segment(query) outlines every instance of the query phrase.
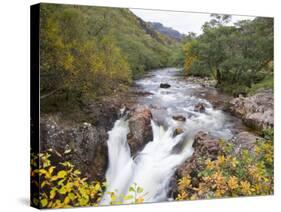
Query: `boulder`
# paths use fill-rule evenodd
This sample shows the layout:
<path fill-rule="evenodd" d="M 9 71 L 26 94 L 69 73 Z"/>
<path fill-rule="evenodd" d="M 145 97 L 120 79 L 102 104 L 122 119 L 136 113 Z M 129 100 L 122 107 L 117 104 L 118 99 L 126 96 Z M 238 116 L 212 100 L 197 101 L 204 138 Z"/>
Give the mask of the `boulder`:
<path fill-rule="evenodd" d="M 246 125 L 252 128 L 259 130 L 265 129 L 274 126 L 274 100 L 273 91 L 271 90 L 262 90 L 255 94 L 255 95 L 248 97 L 239 96 L 239 97 L 232 99 L 229 103 L 229 111 L 234 115 L 242 119 L 245 124 Z"/>
<path fill-rule="evenodd" d="M 251 133 L 247 132 L 241 132 L 235 136 L 231 139 L 231 141 L 234 145 L 234 154 L 238 154 L 241 150 L 242 149 L 246 149 L 250 151 L 250 152 L 253 151 L 254 148 L 257 140 L 261 139 L 261 138 Z"/>
<path fill-rule="evenodd" d="M 170 84 L 166 83 L 161 83 L 160 86 L 160 88 L 170 88 L 172 86 Z"/>
<path fill-rule="evenodd" d="M 175 115 L 177 116 L 172 116 L 173 119 L 177 121 L 184 122 L 186 121 L 186 118 L 182 115 Z"/>
<path fill-rule="evenodd" d="M 178 167 L 173 177 L 171 178 L 170 185 L 171 190 L 170 190 L 168 195 L 173 198 L 177 198 L 176 197 L 178 193 L 177 188 L 177 184 L 178 180 L 187 175 L 191 176 L 193 186 L 198 186 L 199 181 L 197 178 L 198 174 L 198 170 L 202 169 L 201 168 L 200 161 L 203 159 L 210 158 L 211 160 L 215 158 L 219 152 L 220 149 L 219 140 L 209 135 L 208 133 L 200 131 L 195 135 L 194 140 L 193 146 L 194 150 L 193 155 L 189 158 L 182 164 Z"/>
<path fill-rule="evenodd" d="M 108 158 L 108 152 L 106 143 L 107 137 L 107 132 L 105 128 L 100 127 L 100 128 L 93 126 L 89 123 L 78 124 L 76 125 L 71 125 L 64 123 L 56 117 L 52 116 L 47 117 L 41 117 L 40 124 L 40 152 L 44 152 L 49 149 L 52 149 L 57 154 L 52 158 L 52 162 L 56 166 L 63 161 L 68 161 L 72 163 L 78 169 L 82 172 L 83 176 L 89 178 L 87 179 L 92 180 L 105 181 L 105 174 L 107 166 Z"/>
<path fill-rule="evenodd" d="M 183 133 L 184 132 L 182 128 L 176 128 L 174 131 L 173 136 L 176 136 Z"/>
<path fill-rule="evenodd" d="M 129 126 L 130 132 L 127 137 L 129 146 L 130 146 L 132 156 L 136 154 L 137 152 L 142 150 L 145 145 L 153 139 L 153 136 L 151 124 L 152 115 L 151 110 L 145 107 L 137 107 L 129 113 Z"/>
<path fill-rule="evenodd" d="M 177 170 L 176 174 L 178 178 L 180 178 L 187 175 L 196 176 L 195 172 L 200 169 L 197 168 L 199 165 L 198 160 L 201 158 L 207 158 L 214 159 L 218 154 L 220 149 L 219 140 L 219 139 L 213 137 L 208 134 L 208 133 L 200 131 L 195 135 L 194 140 L 193 146 L 194 150 L 193 155 L 184 162 Z"/>

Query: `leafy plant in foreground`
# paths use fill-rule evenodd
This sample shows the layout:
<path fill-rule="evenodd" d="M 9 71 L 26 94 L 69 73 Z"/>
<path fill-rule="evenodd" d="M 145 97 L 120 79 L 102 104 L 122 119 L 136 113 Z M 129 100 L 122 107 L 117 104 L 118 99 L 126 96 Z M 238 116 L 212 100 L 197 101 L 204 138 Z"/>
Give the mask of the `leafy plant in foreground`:
<path fill-rule="evenodd" d="M 202 163 L 202 170 L 200 170 L 197 176 L 199 183 L 194 185 L 190 176 L 185 176 L 178 181 L 178 192 L 177 200 L 184 200 L 203 199 L 227 197 L 262 195 L 269 195 L 273 194 L 273 130 L 266 130 L 264 133 L 264 139 L 258 141 L 252 152 L 246 149 L 242 149 L 237 155 L 233 155 L 233 145 L 222 141 L 221 143 L 222 147 L 222 151 L 215 160 L 206 159 Z"/>

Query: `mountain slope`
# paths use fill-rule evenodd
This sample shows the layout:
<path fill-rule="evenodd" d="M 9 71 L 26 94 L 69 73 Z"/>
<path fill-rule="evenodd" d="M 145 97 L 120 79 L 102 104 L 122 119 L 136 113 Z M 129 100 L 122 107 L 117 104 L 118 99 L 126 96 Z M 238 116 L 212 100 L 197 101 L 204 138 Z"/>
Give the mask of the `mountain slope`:
<path fill-rule="evenodd" d="M 150 28 L 146 23 L 136 16 L 129 9 L 72 5 L 50 4 L 40 4 L 40 84 L 41 100 L 44 100 L 44 105 L 52 105 L 56 108 L 64 102 L 68 103 L 72 100 L 80 102 L 87 101 L 93 97 L 97 97 L 108 94 L 115 90 L 130 84 L 132 80 L 140 76 L 146 71 L 157 68 L 165 67 L 169 65 L 169 59 L 175 44 L 173 40 Z"/>
<path fill-rule="evenodd" d="M 177 41 L 181 41 L 184 37 L 185 36 L 176 30 L 170 27 L 167 27 L 162 24 L 158 22 L 148 22 L 149 26 L 154 30 L 161 33 L 162 34 L 168 36 L 168 37 Z"/>

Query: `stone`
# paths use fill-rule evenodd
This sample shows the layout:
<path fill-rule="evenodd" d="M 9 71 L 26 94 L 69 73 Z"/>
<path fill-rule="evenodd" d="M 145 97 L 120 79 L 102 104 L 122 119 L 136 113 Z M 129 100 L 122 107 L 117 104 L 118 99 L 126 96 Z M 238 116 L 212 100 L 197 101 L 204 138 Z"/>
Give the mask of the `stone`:
<path fill-rule="evenodd" d="M 172 86 L 170 84 L 166 83 L 161 83 L 160 86 L 160 88 L 170 88 Z"/>
<path fill-rule="evenodd" d="M 149 108 L 145 107 L 137 107 L 136 109 L 132 110 L 129 114 L 129 126 L 130 132 L 127 137 L 129 146 L 130 146 L 131 154 L 132 156 L 136 154 L 137 152 L 142 150 L 145 145 L 153 139 L 153 134 L 151 124 L 152 114 Z"/>
<path fill-rule="evenodd" d="M 252 96 L 246 97 L 240 96 L 231 100 L 229 103 L 228 110 L 234 115 L 242 119 L 246 126 L 250 127 L 254 129 L 261 130 L 271 127 L 273 128 L 274 124 L 274 100 L 273 91 L 271 90 L 262 90 Z"/>
<path fill-rule="evenodd" d="M 186 121 L 186 118 L 182 115 L 175 115 L 177 116 L 172 116 L 173 119 L 177 121 L 184 122 Z"/>

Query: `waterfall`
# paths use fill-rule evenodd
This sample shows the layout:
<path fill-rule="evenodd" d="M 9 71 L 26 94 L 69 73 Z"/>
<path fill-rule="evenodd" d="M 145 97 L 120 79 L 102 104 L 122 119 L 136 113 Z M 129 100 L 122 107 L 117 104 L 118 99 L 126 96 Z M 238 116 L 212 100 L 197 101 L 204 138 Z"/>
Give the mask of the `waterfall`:
<path fill-rule="evenodd" d="M 153 132 L 153 140 L 146 144 L 143 150 L 138 153 L 135 158 L 131 157 L 130 149 L 127 140 L 127 135 L 129 132 L 128 122 L 124 117 L 115 122 L 113 129 L 107 133 L 110 135 L 107 142 L 108 146 L 109 165 L 106 174 L 106 178 L 108 186 L 100 203 L 102 205 L 109 205 L 111 198 L 108 192 L 114 192 L 120 196 L 128 196 L 130 193 L 129 189 L 134 183 L 142 188 L 141 194 L 144 198 L 144 202 L 157 202 L 167 200 L 167 195 L 169 188 L 169 182 L 177 167 L 193 154 L 193 150 L 192 145 L 193 139 L 184 134 L 173 136 L 174 131 L 172 127 L 165 131 L 163 127 L 158 125 L 151 119 L 151 124 Z M 124 203 L 130 203 L 130 201 L 126 201 L 121 198 L 118 200 Z"/>

